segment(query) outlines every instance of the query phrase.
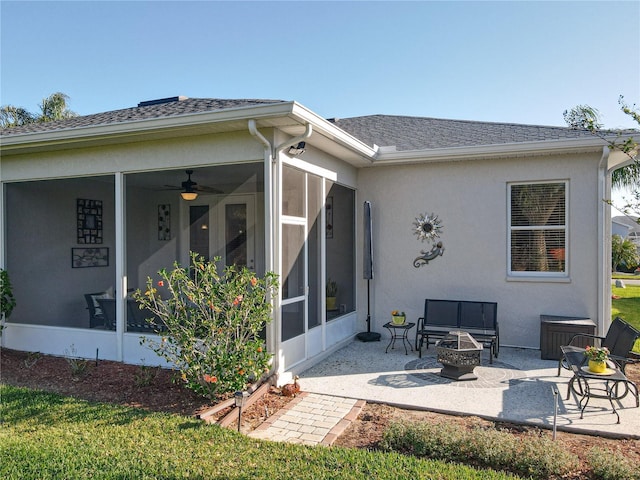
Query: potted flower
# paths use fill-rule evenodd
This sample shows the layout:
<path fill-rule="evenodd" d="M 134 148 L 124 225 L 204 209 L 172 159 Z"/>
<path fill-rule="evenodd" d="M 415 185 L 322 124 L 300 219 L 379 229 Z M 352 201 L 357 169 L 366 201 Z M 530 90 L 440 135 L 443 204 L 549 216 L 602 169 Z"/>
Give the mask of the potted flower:
<path fill-rule="evenodd" d="M 392 319 L 392 323 L 396 325 L 402 325 L 406 322 L 406 317 L 405 312 L 396 310 L 391 311 Z"/>
<path fill-rule="evenodd" d="M 584 353 L 588 359 L 589 370 L 594 373 L 602 373 L 606 372 L 607 368 L 606 360 L 608 359 L 609 351 L 607 347 L 595 347 L 587 346 Z"/>
<path fill-rule="evenodd" d="M 333 280 L 329 277 L 326 284 L 326 310 L 336 310 L 337 300 L 337 290 L 338 292 L 337 282 Z"/>

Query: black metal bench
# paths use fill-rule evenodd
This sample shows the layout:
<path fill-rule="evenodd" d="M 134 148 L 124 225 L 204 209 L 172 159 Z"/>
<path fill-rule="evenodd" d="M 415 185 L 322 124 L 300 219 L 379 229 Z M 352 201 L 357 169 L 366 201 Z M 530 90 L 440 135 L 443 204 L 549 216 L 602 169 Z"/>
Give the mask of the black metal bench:
<path fill-rule="evenodd" d="M 499 346 L 499 330 L 497 318 L 497 302 L 491 302 L 425 299 L 424 316 L 419 318 L 417 324 L 415 346 L 421 358 L 422 345 L 426 344 L 427 348 L 442 338 L 451 331 L 460 330 L 470 333 L 477 341 L 490 351 L 490 362 L 492 363 L 494 357 L 498 358 Z"/>
<path fill-rule="evenodd" d="M 137 332 L 154 333 L 158 331 L 164 331 L 166 328 L 161 319 L 147 309 L 140 309 L 139 303 L 133 299 L 127 298 L 127 332 Z M 105 325 L 108 330 L 116 330 L 116 299 L 97 299 L 105 317 Z"/>

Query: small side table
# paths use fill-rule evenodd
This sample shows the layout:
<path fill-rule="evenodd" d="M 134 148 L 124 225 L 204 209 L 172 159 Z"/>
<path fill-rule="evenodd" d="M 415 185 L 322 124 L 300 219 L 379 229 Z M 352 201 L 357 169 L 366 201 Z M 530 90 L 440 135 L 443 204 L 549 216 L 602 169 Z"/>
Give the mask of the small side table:
<path fill-rule="evenodd" d="M 390 332 L 391 338 L 390 342 L 385 351 L 386 354 L 389 348 L 394 349 L 396 339 L 401 339 L 407 356 L 408 352 L 406 346 L 409 345 L 410 350 L 413 351 L 411 343 L 408 339 L 408 334 L 409 330 L 415 326 L 415 323 L 395 324 L 391 322 L 386 323 L 382 326 Z"/>

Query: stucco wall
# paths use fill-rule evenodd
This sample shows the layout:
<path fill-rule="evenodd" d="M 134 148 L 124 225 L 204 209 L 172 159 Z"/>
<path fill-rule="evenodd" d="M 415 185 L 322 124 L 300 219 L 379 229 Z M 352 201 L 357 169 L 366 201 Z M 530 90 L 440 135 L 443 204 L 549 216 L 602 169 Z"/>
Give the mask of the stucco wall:
<path fill-rule="evenodd" d="M 597 209 L 598 205 L 597 166 L 599 158 L 595 156 L 568 155 L 528 158 L 472 161 L 367 168 L 359 171 L 359 208 L 364 200 L 372 201 L 373 216 L 374 278 L 372 282 L 372 329 L 381 331 L 393 308 L 406 311 L 410 320 L 415 321 L 423 312 L 425 298 L 497 301 L 501 344 L 539 348 L 539 314 L 586 316 L 595 319 L 597 310 Z M 543 281 L 512 281 L 507 278 L 507 183 L 517 181 L 565 180 L 569 179 L 569 278 L 567 282 Z M 419 268 L 414 268 L 412 263 L 422 249 L 428 250 L 431 244 L 420 242 L 411 230 L 413 221 L 420 213 L 435 213 L 441 219 L 443 227 L 441 238 L 445 248 L 444 255 Z M 360 312 L 366 311 L 366 288 L 360 288 Z M 361 232 L 361 207 L 359 229 Z"/>
<path fill-rule="evenodd" d="M 29 179 L 41 179 L 70 176 L 82 176 L 111 173 L 117 171 L 130 172 L 159 169 L 169 169 L 187 165 L 192 166 L 263 160 L 263 151 L 260 144 L 248 133 L 236 133 L 197 136 L 126 143 L 122 141 L 114 145 L 16 155 L 2 155 L 2 180 L 8 182 Z"/>
<path fill-rule="evenodd" d="M 170 269 L 175 261 L 179 254 L 178 242 L 179 234 L 179 201 L 173 191 L 151 193 L 137 189 L 128 189 L 127 194 L 127 269 L 128 289 L 145 289 L 147 277 L 156 278 L 159 270 L 163 268 Z M 158 240 L 158 204 L 170 205 L 171 211 L 171 240 Z"/>

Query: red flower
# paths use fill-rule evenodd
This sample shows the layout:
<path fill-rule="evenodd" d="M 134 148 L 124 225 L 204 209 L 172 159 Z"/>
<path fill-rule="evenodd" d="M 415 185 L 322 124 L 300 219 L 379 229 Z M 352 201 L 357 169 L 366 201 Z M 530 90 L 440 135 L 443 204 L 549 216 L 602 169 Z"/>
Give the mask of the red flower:
<path fill-rule="evenodd" d="M 255 287 L 256 286 L 258 282 L 256 278 L 254 277 L 252 277 L 250 281 L 252 287 Z"/>
<path fill-rule="evenodd" d="M 233 304 L 235 306 L 237 306 L 243 299 L 243 295 L 239 295 L 234 299 Z"/>
<path fill-rule="evenodd" d="M 208 383 L 216 383 L 217 381 L 217 377 L 206 374 L 203 377 L 204 381 Z"/>
<path fill-rule="evenodd" d="M 158 286 L 158 287 L 162 287 L 164 286 L 164 282 L 161 280 L 157 282 Z"/>

